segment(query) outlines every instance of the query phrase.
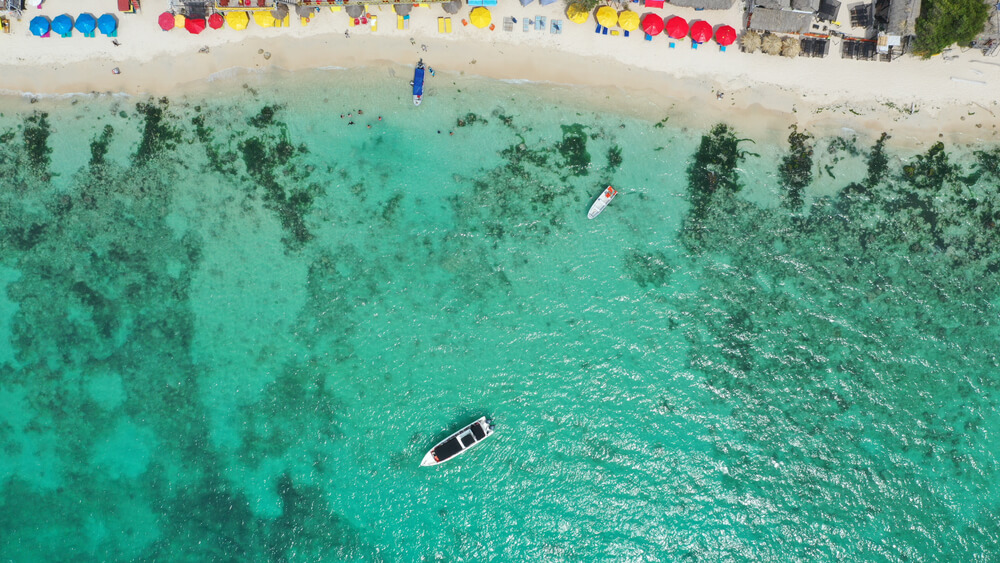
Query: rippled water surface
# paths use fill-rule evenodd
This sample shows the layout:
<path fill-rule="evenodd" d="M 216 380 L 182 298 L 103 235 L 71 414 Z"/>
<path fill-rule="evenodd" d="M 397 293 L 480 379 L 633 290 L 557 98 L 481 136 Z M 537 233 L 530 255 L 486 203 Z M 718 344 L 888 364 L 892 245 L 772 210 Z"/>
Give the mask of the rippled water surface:
<path fill-rule="evenodd" d="M 991 561 L 1000 555 L 998 316 L 1000 172 L 995 148 L 930 147 L 922 153 L 820 131 L 795 132 L 779 147 L 742 140 L 738 124 L 707 131 L 682 131 L 574 103 L 571 91 L 437 75 L 421 108 L 410 106 L 407 78 L 380 71 L 342 71 L 221 84 L 217 92 L 158 100 L 103 97 L 7 102 L 0 124 L 0 382 L 0 558 L 13 561 L 124 560 L 354 561 L 485 560 L 578 561 Z M 419 460 L 433 443 L 481 414 L 495 419 L 498 433 L 480 447 L 439 468 L 419 468 Z M 611 182 L 621 193 L 596 221 L 585 219 L 590 202 Z"/>

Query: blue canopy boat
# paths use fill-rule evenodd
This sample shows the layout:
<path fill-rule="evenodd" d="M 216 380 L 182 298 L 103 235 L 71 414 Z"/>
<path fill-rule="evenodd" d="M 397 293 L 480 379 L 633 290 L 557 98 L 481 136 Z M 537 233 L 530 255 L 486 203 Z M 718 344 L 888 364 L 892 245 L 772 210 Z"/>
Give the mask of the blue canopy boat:
<path fill-rule="evenodd" d="M 423 65 L 422 58 L 417 64 L 414 73 L 414 77 L 411 83 L 413 87 L 413 102 L 415 106 L 419 106 L 422 100 L 424 76 L 425 72 L 424 63 Z"/>

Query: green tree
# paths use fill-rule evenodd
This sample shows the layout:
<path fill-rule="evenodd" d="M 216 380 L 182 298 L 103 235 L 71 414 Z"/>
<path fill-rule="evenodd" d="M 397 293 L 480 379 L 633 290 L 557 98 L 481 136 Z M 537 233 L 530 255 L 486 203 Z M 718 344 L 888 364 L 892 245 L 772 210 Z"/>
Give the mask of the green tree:
<path fill-rule="evenodd" d="M 916 23 L 916 35 L 913 47 L 913 53 L 926 58 L 939 53 L 954 43 L 964 46 L 969 44 L 983 29 L 991 8 L 981 0 L 923 0 L 921 13 Z"/>

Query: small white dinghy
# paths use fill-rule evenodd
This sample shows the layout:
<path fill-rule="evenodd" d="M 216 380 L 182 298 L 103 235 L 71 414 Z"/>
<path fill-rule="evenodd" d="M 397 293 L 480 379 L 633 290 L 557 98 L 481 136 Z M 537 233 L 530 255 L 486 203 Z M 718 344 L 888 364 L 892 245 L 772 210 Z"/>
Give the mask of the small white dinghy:
<path fill-rule="evenodd" d="M 613 198 L 617 195 L 617 191 L 613 187 L 608 186 L 592 205 L 588 213 L 588 219 L 594 219 L 604 210 Z"/>
<path fill-rule="evenodd" d="M 431 466 L 440 464 L 460 455 L 478 444 L 494 433 L 494 424 L 484 416 L 446 438 L 433 447 L 424 457 L 421 462 L 420 466 Z"/>

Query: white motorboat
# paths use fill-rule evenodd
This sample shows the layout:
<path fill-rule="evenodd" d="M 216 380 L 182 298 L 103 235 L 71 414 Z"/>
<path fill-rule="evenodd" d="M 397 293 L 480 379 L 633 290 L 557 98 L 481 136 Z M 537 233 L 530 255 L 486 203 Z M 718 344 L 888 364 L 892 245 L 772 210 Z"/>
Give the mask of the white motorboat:
<path fill-rule="evenodd" d="M 592 205 L 588 213 L 588 219 L 594 219 L 604 210 L 613 198 L 617 195 L 617 191 L 613 187 L 608 186 Z"/>
<path fill-rule="evenodd" d="M 494 433 L 494 424 L 484 416 L 446 438 L 433 447 L 424 457 L 421 462 L 420 466 L 431 466 L 440 464 L 460 455 L 478 444 Z"/>

